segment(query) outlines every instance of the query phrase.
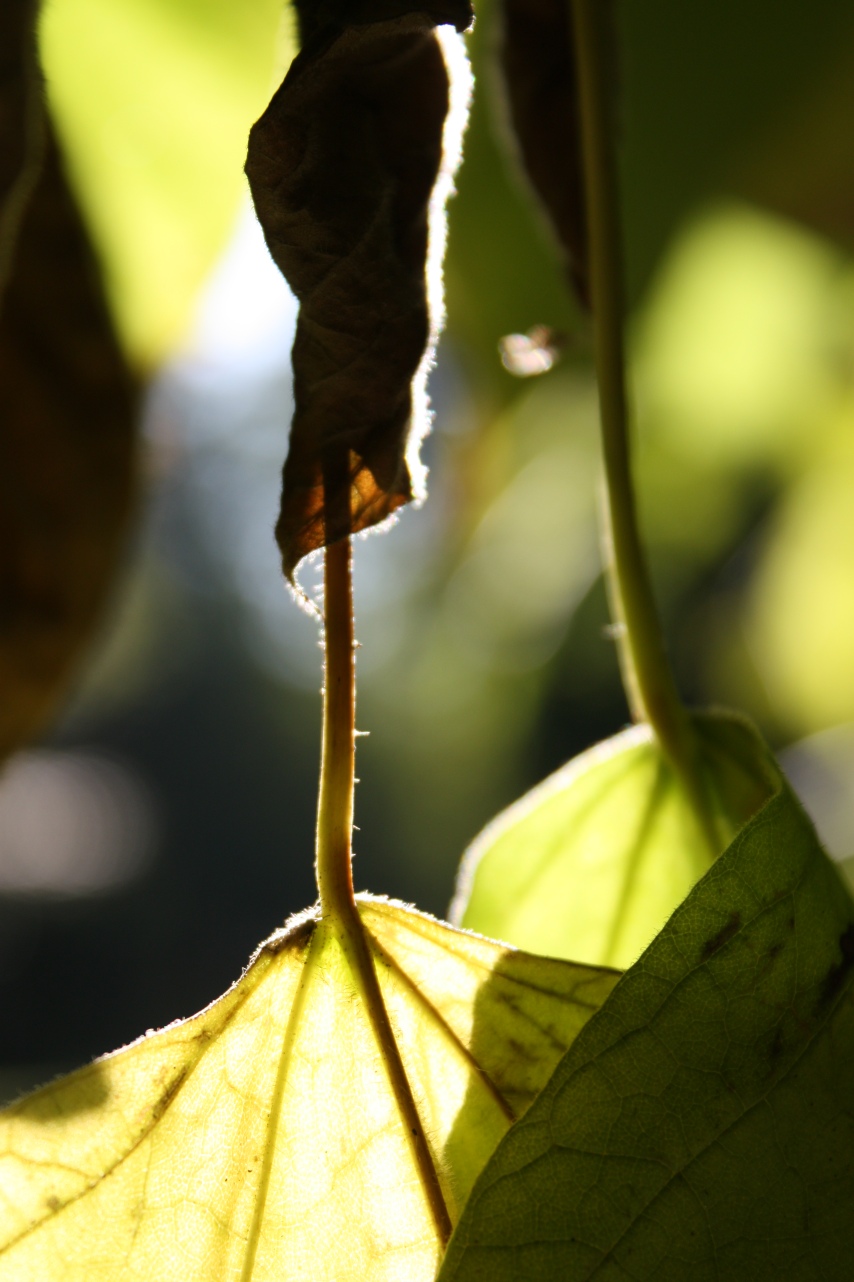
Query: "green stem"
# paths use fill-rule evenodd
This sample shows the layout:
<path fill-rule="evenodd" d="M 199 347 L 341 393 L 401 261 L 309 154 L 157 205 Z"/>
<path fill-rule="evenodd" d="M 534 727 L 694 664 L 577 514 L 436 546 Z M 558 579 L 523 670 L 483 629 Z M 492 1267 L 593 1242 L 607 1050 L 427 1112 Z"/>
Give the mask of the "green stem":
<path fill-rule="evenodd" d="M 607 539 L 609 547 L 609 587 L 618 629 L 623 679 L 634 720 L 647 720 L 691 801 L 702 830 L 715 856 L 721 848 L 701 769 L 696 736 L 677 689 L 668 658 L 639 532 L 631 469 L 625 370 L 621 232 L 607 58 L 604 50 L 602 0 L 570 0 L 577 66 L 590 283 L 607 500 Z"/>
<path fill-rule="evenodd" d="M 352 841 L 355 771 L 355 647 L 352 590 L 352 541 L 348 538 L 326 547 L 324 580 L 325 658 L 322 755 L 317 827 L 316 868 L 321 914 L 338 937 L 373 1030 L 440 1243 L 446 1245 L 452 1229 L 441 1186 L 379 985 L 369 943 L 354 895 L 352 875 Z"/>

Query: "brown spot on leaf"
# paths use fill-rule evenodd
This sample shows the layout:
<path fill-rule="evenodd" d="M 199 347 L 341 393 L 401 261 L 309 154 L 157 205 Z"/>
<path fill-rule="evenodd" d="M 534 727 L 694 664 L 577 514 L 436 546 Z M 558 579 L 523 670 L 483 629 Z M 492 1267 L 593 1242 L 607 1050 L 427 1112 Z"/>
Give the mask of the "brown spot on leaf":
<path fill-rule="evenodd" d="M 775 1029 L 768 1052 L 771 1069 L 775 1069 L 781 1058 L 784 1050 L 784 1036 L 782 1028 L 779 1024 Z"/>
<path fill-rule="evenodd" d="M 297 563 L 309 552 L 383 521 L 418 492 L 421 482 L 417 453 L 425 411 L 413 386 L 436 326 L 429 312 L 426 272 L 431 196 L 442 164 L 443 130 L 449 104 L 449 75 L 435 30 L 436 22 L 453 22 L 461 31 L 472 16 L 466 0 L 424 5 L 415 11 L 402 0 L 377 0 L 367 3 L 300 6 L 300 27 L 306 42 L 264 115 L 251 130 L 246 169 L 258 215 L 271 253 L 301 303 L 293 353 L 295 405 L 277 534 L 286 574 L 292 580 Z"/>
<path fill-rule="evenodd" d="M 183 1068 L 171 1081 L 151 1109 L 151 1121 L 156 1122 L 161 1118 L 180 1089 L 189 1072 L 189 1068 Z"/>
<path fill-rule="evenodd" d="M 830 1004 L 840 992 L 849 973 L 854 965 L 854 923 L 849 923 L 839 937 L 840 961 L 829 970 L 822 985 L 819 1000 L 817 1005 L 819 1012 Z"/>
<path fill-rule="evenodd" d="M 740 929 L 742 922 L 741 913 L 733 911 L 724 926 L 713 936 L 705 942 L 701 951 L 701 960 L 706 961 L 723 947 Z"/>
<path fill-rule="evenodd" d="M 287 922 L 284 927 L 278 930 L 260 945 L 254 956 L 258 957 L 263 951 L 274 955 L 287 950 L 299 951 L 310 939 L 317 925 L 317 916 L 313 909 L 305 913 L 299 914 Z"/>

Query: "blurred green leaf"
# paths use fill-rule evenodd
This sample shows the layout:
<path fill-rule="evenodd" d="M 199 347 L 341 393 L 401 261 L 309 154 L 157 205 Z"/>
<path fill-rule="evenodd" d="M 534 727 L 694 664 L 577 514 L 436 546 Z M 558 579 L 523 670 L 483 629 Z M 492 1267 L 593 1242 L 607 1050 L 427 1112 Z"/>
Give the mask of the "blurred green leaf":
<path fill-rule="evenodd" d="M 717 197 L 743 194 L 768 201 L 769 207 L 800 214 L 780 197 L 767 174 L 772 153 L 777 172 L 790 147 L 817 152 L 798 143 L 816 96 L 825 93 L 828 74 L 849 90 L 840 67 L 840 52 L 854 44 L 854 20 L 848 0 L 824 0 L 812 6 L 789 0 L 775 6 L 772 19 L 761 0 L 726 0 L 685 5 L 676 0 L 622 0 L 616 11 L 620 67 L 618 115 L 629 301 L 640 300 L 675 232 L 698 209 Z M 516 389 L 494 354 L 498 338 L 541 322 L 570 333 L 579 333 L 579 317 L 562 286 L 561 266 L 551 238 L 513 163 L 503 96 L 495 69 L 497 5 L 487 0 L 481 4 L 469 47 L 478 84 L 455 201 L 451 204 L 446 279 L 451 334 L 475 356 L 482 390 L 499 401 L 513 396 Z M 850 168 L 837 164 L 834 170 L 836 204 L 851 208 Z M 834 120 L 844 153 L 851 138 L 845 97 Z M 793 161 L 791 186 L 798 186 L 802 208 L 809 199 L 801 168 Z M 830 185 L 823 169 L 816 179 L 825 193 Z M 825 137 L 828 106 L 822 118 Z"/>
<path fill-rule="evenodd" d="M 760 744 L 745 727 L 730 723 L 728 737 L 752 775 L 774 778 L 774 794 L 681 906 L 574 1045 L 533 1107 L 502 1142 L 474 1188 L 440 1271 L 440 1282 L 516 1282 L 521 1276 L 543 1282 L 632 1279 L 636 1282 L 775 1282 L 782 1278 L 848 1282 L 854 1250 L 854 1197 L 852 1079 L 854 1072 L 854 907 L 800 807 Z"/>
<path fill-rule="evenodd" d="M 696 458 L 704 469 L 800 466 L 805 453 L 814 448 L 816 419 L 837 393 L 841 372 L 834 348 L 834 312 L 840 307 L 839 256 L 828 243 L 796 226 L 751 207 L 730 202 L 705 211 L 683 231 L 666 257 L 635 328 L 631 359 L 643 429 L 660 444 Z M 684 522 L 690 507 L 674 517 Z"/>
<path fill-rule="evenodd" d="M 711 863 L 708 847 L 681 787 L 647 726 L 639 726 L 624 732 L 574 759 L 491 823 L 465 854 L 451 918 L 467 927 L 549 955 L 622 966 L 631 964 Z M 730 717 L 708 715 L 695 717 L 704 768 L 724 846 L 767 796 L 766 776 L 746 748 L 744 726 Z"/>
<path fill-rule="evenodd" d="M 234 224 L 244 184 L 243 171 L 249 127 L 264 108 L 273 88 L 281 0 L 236 4 L 229 0 L 55 0 L 45 6 L 41 27 L 42 54 L 50 102 L 76 189 L 104 264 L 109 295 L 121 333 L 131 355 L 144 364 L 156 363 L 185 334 L 197 293 Z M 283 36 L 278 54 L 279 64 L 290 61 L 289 40 Z"/>
<path fill-rule="evenodd" d="M 854 404 L 848 394 L 848 403 L 839 406 L 823 453 L 790 485 L 765 535 L 764 544 L 745 605 L 745 624 L 748 643 L 777 717 L 790 730 L 806 734 L 854 718 L 854 445 Z"/>
<path fill-rule="evenodd" d="M 560 640 L 574 607 L 600 571 L 596 511 L 599 452 L 595 394 L 590 382 L 560 370 L 552 377 L 535 381 L 492 425 L 493 443 L 503 435 L 507 443 L 503 485 L 493 482 L 494 495 L 463 545 L 460 558 L 446 586 L 441 610 L 446 626 L 479 666 L 490 662 L 499 670 L 520 671 L 537 667 Z"/>
<path fill-rule="evenodd" d="M 622 170 L 630 298 L 639 298 L 676 227 L 694 208 L 715 196 L 749 190 L 751 167 L 759 165 L 771 140 L 778 151 L 788 146 L 789 122 L 794 129 L 798 104 L 808 104 L 854 38 L 854 15 L 847 0 L 823 0 L 807 7 L 798 0 L 782 0 L 770 11 L 764 0 L 708 0 L 688 6 L 676 0 L 623 0 L 620 9 L 620 31 L 623 57 Z"/>

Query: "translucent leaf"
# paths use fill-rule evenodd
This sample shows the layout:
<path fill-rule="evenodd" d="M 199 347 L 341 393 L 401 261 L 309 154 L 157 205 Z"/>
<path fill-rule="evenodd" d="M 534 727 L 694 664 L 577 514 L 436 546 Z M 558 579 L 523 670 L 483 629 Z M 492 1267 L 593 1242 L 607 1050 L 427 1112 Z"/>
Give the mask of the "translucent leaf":
<path fill-rule="evenodd" d="M 739 731 L 754 772 L 774 779 L 773 794 L 685 901 L 578 1039 L 541 1095 L 496 1151 L 473 1191 L 439 1274 L 440 1282 L 515 1282 L 522 1277 L 544 1282 L 772 1282 L 814 1279 L 849 1282 L 854 1255 L 854 1114 L 851 1085 L 854 1075 L 854 906 L 800 807 L 760 743 L 743 728 Z"/>
<path fill-rule="evenodd" d="M 23 1100 L 0 1117 L 0 1280 L 109 1282 L 139 1277 L 186 1282 L 311 1278 L 361 1281 L 433 1279 L 442 1248 L 413 1159 L 414 1138 L 404 1128 L 383 1058 L 342 941 L 331 923 L 306 914 L 266 941 L 236 986 L 199 1015 L 156 1032 Z M 518 953 L 385 900 L 360 898 L 359 906 L 381 990 L 451 1222 L 455 1222 L 476 1176 L 511 1121 L 527 1107 L 579 1030 L 610 993 L 618 975 Z"/>
<path fill-rule="evenodd" d="M 711 852 L 680 786 L 648 728 L 639 725 L 595 747 L 562 768 L 492 822 L 472 845 L 464 858 L 450 918 L 467 927 L 549 955 L 580 958 L 589 963 L 624 966 L 632 963 L 712 862 Z M 730 718 L 706 715 L 695 718 L 702 763 L 724 845 L 767 795 L 768 786 L 751 753 L 745 754 L 743 726 Z"/>

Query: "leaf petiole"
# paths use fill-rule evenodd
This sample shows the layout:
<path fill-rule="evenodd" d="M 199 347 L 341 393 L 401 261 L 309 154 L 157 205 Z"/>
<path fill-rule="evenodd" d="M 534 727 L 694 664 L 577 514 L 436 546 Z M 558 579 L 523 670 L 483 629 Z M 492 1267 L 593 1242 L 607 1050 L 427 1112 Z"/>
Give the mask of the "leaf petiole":
<path fill-rule="evenodd" d="M 603 21 L 607 21 L 600 0 L 569 0 L 577 60 L 580 126 L 590 280 L 606 493 L 605 543 L 612 611 L 621 626 L 618 630 L 621 669 L 633 719 L 649 723 L 691 802 L 700 827 L 715 857 L 722 850 L 721 840 L 699 759 L 699 746 L 686 709 L 679 696 L 667 654 L 639 532 L 630 461 L 629 420 L 625 380 L 621 233 Z"/>
<path fill-rule="evenodd" d="M 321 915 L 337 935 L 377 1041 L 439 1240 L 446 1245 L 452 1228 L 444 1196 L 380 988 L 368 940 L 355 902 L 352 875 L 352 841 L 355 770 L 355 648 L 352 589 L 352 541 L 348 538 L 326 546 L 324 571 L 325 671 L 323 711 L 323 735 L 316 846 L 316 869 Z"/>
<path fill-rule="evenodd" d="M 353 800 L 355 776 L 355 647 L 352 590 L 352 561 L 351 540 L 347 538 L 326 547 L 324 555 L 324 638 L 325 658 L 322 747 L 316 841 L 316 874 L 322 916 L 343 918 L 355 911 L 352 869 Z"/>

